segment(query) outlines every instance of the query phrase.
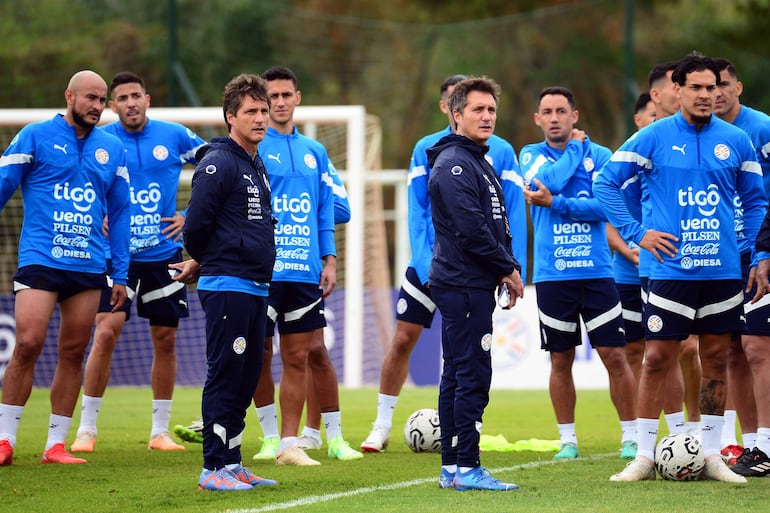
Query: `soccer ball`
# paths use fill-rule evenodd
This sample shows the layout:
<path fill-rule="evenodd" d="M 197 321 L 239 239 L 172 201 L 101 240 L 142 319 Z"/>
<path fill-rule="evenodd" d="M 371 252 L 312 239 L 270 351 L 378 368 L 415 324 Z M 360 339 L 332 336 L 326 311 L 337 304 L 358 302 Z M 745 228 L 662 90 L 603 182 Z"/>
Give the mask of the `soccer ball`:
<path fill-rule="evenodd" d="M 705 461 L 701 445 L 695 437 L 685 433 L 668 435 L 659 441 L 655 449 L 655 466 L 662 479 L 680 481 L 688 481 L 697 479 L 704 467 Z"/>
<path fill-rule="evenodd" d="M 433 409 L 421 409 L 414 412 L 407 420 L 404 427 L 404 435 L 406 443 L 413 452 L 440 452 L 441 448 L 441 437 L 439 416 L 437 410 Z"/>

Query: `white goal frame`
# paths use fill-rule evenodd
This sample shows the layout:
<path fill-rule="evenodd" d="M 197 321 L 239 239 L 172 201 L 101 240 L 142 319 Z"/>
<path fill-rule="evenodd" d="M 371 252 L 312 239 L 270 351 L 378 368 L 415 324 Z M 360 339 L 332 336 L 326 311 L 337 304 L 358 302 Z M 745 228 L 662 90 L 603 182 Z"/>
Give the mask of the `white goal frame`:
<path fill-rule="evenodd" d="M 297 106 L 293 120 L 299 124 L 333 123 L 346 125 L 346 169 L 339 169 L 345 176 L 352 216 L 346 227 L 345 254 L 345 288 L 344 367 L 343 384 L 347 387 L 360 387 L 363 381 L 364 295 L 364 206 L 365 188 L 366 112 L 364 106 Z M 148 111 L 148 116 L 154 119 L 173 121 L 186 125 L 225 126 L 222 107 L 151 107 Z M 0 109 L 0 126 L 23 126 L 32 122 L 48 120 L 62 109 Z M 102 124 L 118 120 L 117 115 L 106 108 L 101 119 Z"/>

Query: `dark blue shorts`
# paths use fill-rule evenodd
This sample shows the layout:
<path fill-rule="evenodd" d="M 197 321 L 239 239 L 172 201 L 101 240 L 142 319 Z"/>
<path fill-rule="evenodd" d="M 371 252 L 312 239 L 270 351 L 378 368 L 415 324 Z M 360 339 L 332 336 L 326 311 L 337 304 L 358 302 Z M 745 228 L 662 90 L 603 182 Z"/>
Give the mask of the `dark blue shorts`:
<path fill-rule="evenodd" d="M 413 267 L 408 267 L 400 289 L 396 307 L 396 319 L 418 325 L 422 325 L 426 328 L 430 328 L 435 313 L 436 307 L 431 295 L 430 289 L 421 283 L 416 271 Z"/>
<path fill-rule="evenodd" d="M 270 285 L 267 312 L 266 337 L 272 337 L 277 324 L 279 333 L 302 333 L 325 327 L 326 323 L 324 312 L 324 301 L 322 297 L 322 290 L 315 284 L 292 282 L 272 282 Z"/>
<path fill-rule="evenodd" d="M 622 315 L 625 332 L 625 336 L 626 342 L 640 341 L 644 339 L 644 331 L 642 323 L 643 308 L 642 297 L 642 290 L 640 285 L 622 284 L 616 284 L 620 298 L 622 309 Z"/>
<path fill-rule="evenodd" d="M 541 335 L 541 348 L 547 351 L 559 352 L 569 350 L 582 344 L 581 318 L 584 324 L 590 342 L 593 347 L 625 347 L 625 336 L 620 299 L 613 278 L 603 278 L 601 279 L 571 280 L 536 283 L 536 289 Z"/>
<path fill-rule="evenodd" d="M 120 310 L 126 313 L 126 319 L 130 318 L 131 302 L 136 299 L 137 314 L 141 317 L 149 319 L 151 325 L 171 327 L 177 327 L 179 319 L 189 317 L 187 294 L 187 289 L 184 283 L 172 280 L 168 267 L 169 263 L 176 263 L 181 261 L 181 251 L 178 251 L 174 256 L 168 259 L 154 262 L 131 262 L 129 269 L 127 284 L 128 299 Z M 112 281 L 109 277 L 112 262 L 108 262 L 108 287 L 103 288 L 99 309 L 100 313 L 110 312 L 112 308 L 109 304 L 111 293 Z"/>
<path fill-rule="evenodd" d="M 765 295 L 756 304 L 750 304 L 756 290 L 756 283 L 749 293 L 744 293 L 744 309 L 746 321 L 746 328 L 745 335 L 766 336 L 770 335 L 770 295 Z M 747 284 L 751 262 L 749 252 L 741 255 L 743 282 Z"/>
<path fill-rule="evenodd" d="M 61 270 L 39 265 L 30 265 L 19 268 L 14 277 L 14 294 L 23 289 L 33 289 L 50 291 L 58 293 L 57 301 L 62 302 L 86 290 L 102 289 L 106 281 L 105 275 L 100 273 L 90 273 Z"/>
<path fill-rule="evenodd" d="M 707 334 L 740 333 L 745 331 L 742 284 L 741 280 L 688 281 L 684 280 L 657 280 L 649 279 L 648 298 L 644 316 L 645 330 L 645 339 L 650 340 L 667 339 L 684 340 L 691 334 Z"/>

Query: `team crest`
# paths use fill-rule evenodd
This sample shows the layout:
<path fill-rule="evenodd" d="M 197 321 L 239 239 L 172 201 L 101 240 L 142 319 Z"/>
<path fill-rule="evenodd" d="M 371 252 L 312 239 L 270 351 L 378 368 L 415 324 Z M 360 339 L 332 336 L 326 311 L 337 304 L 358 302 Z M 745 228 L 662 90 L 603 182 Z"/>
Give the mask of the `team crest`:
<path fill-rule="evenodd" d="M 163 161 L 167 159 L 169 154 L 168 149 L 162 145 L 158 145 L 154 147 L 152 152 L 155 159 L 159 161 Z"/>
<path fill-rule="evenodd" d="M 727 160 L 730 156 L 730 151 L 728 147 L 724 144 L 717 144 L 714 149 L 714 155 L 720 160 Z"/>
<path fill-rule="evenodd" d="M 660 332 L 663 327 L 663 321 L 661 317 L 657 315 L 651 315 L 647 321 L 647 327 L 650 332 L 655 333 Z"/>
<path fill-rule="evenodd" d="M 489 352 L 491 348 L 492 340 L 492 334 L 490 333 L 486 333 L 481 339 L 481 347 L 485 352 Z"/>
<path fill-rule="evenodd" d="M 400 298 L 397 303 L 397 312 L 400 316 L 401 315 L 405 313 L 407 309 L 407 303 L 406 299 L 402 298 Z"/>
<path fill-rule="evenodd" d="M 316 169 L 317 167 L 317 162 L 315 158 L 312 154 L 306 154 L 304 157 L 304 161 L 307 166 L 311 169 Z"/>
<path fill-rule="evenodd" d="M 106 149 L 100 148 L 95 151 L 94 157 L 95 156 L 96 161 L 103 165 L 108 163 L 109 161 L 109 154 Z"/>
<path fill-rule="evenodd" d="M 523 165 L 528 165 L 531 160 L 532 155 L 529 153 L 527 153 L 522 156 L 521 163 Z"/>
<path fill-rule="evenodd" d="M 233 350 L 236 354 L 240 355 L 244 353 L 246 349 L 246 341 L 244 337 L 237 337 L 233 342 Z"/>
<path fill-rule="evenodd" d="M 587 172 L 591 172 L 594 170 L 595 166 L 594 161 L 589 157 L 588 157 L 584 159 L 583 164 L 584 168 Z"/>

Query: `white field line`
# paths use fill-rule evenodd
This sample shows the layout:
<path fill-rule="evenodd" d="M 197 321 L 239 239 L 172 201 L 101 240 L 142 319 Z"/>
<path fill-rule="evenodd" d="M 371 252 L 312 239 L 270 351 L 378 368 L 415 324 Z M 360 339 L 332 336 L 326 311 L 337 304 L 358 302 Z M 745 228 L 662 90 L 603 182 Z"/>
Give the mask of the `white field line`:
<path fill-rule="evenodd" d="M 411 487 L 431 483 L 437 483 L 437 477 L 432 477 L 399 482 L 378 486 L 372 486 L 354 489 L 349 491 L 310 496 L 285 502 L 270 504 L 262 507 L 236 510 L 229 509 L 222 513 L 260 513 L 284 510 L 321 503 L 354 496 Z M 563 460 L 548 460 L 525 463 L 520 465 L 490 469 L 491 474 L 539 467 L 567 462 Z M 617 457 L 617 453 L 606 453 L 570 461 L 601 459 L 612 456 Z"/>

